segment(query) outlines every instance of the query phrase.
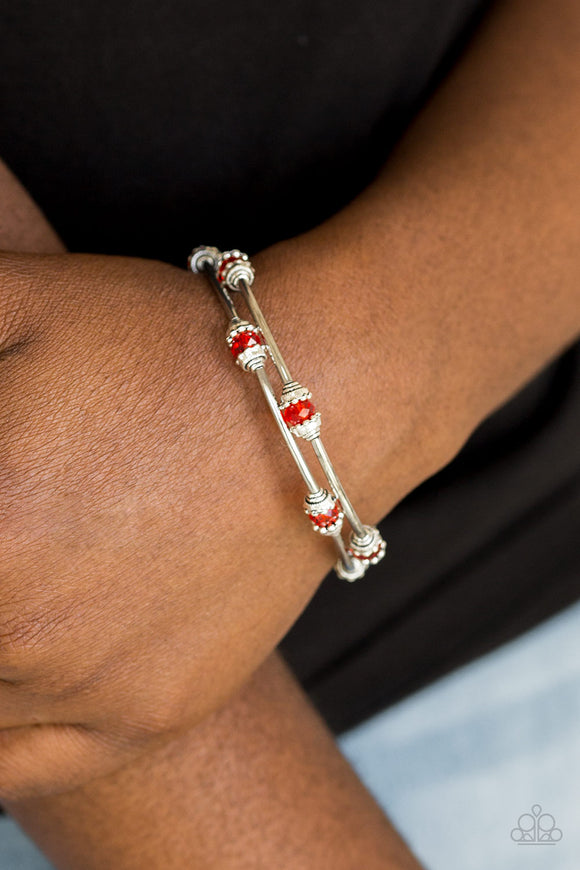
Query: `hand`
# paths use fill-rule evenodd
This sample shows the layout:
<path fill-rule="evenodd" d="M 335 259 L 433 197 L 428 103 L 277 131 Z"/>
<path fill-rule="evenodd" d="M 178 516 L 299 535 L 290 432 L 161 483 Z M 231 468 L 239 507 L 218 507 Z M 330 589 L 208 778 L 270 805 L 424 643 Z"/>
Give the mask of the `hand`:
<path fill-rule="evenodd" d="M 180 732 L 220 705 L 253 671 L 282 637 L 333 562 L 330 544 L 313 535 L 299 513 L 303 488 L 251 379 L 231 364 L 224 345 L 225 320 L 204 279 L 156 262 L 94 256 L 56 255 L 4 255 L 0 265 L 2 286 L 0 564 L 0 798 L 63 790 L 119 766 L 132 756 Z M 337 421 L 327 442 L 356 482 L 362 515 L 373 521 L 443 461 L 436 450 L 427 466 L 420 458 L 420 438 L 396 474 L 386 468 L 380 475 L 369 451 L 362 462 L 355 447 L 359 426 Z M 379 407 L 372 413 L 366 448 L 394 455 L 416 414 L 402 413 L 386 434 Z M 313 388 L 325 382 L 329 410 L 344 405 L 340 383 L 333 387 L 324 366 L 308 382 Z M 260 274 L 275 274 L 284 275 L 284 245 L 263 256 Z M 313 341 L 304 325 L 293 351 L 299 359 Z M 366 354 L 344 361 L 352 375 L 369 361 Z M 298 320 L 308 300 L 295 301 Z M 336 342 L 333 335 L 319 339 L 324 360 L 324 342 Z M 354 320 L 348 322 L 348 336 L 356 338 Z M 316 274 L 304 251 L 307 274 Z"/>

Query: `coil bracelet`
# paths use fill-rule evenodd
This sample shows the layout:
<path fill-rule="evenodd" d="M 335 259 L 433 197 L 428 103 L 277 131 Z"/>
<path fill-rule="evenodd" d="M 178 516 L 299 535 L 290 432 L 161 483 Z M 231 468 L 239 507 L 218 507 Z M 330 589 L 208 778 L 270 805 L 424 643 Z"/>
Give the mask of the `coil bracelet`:
<path fill-rule="evenodd" d="M 314 408 L 310 391 L 292 377 L 253 293 L 254 271 L 247 255 L 237 250 L 222 252 L 213 247 L 199 246 L 189 256 L 189 266 L 192 271 L 207 276 L 227 312 L 229 325 L 226 335 L 227 344 L 237 364 L 245 371 L 253 372 L 258 380 L 268 405 L 308 490 L 302 505 L 314 531 L 331 539 L 339 556 L 333 568 L 341 579 L 353 581 L 363 576 L 370 566 L 379 562 L 385 554 L 386 543 L 376 527 L 362 523 L 348 498 L 325 449 L 321 436 L 321 413 Z M 300 449 L 298 439 L 309 441 L 328 483 L 328 488 L 319 486 Z M 281 396 L 278 401 L 265 365 L 269 356 L 282 382 Z M 232 293 L 241 293 L 253 322 L 240 318 L 232 300 Z M 345 518 L 351 527 L 347 545 L 341 535 Z"/>

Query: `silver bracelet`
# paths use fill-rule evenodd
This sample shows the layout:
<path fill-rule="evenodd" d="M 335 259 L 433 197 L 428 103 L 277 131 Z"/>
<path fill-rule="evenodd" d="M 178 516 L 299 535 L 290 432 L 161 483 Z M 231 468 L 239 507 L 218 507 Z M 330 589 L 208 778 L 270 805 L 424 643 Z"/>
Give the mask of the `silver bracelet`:
<path fill-rule="evenodd" d="M 254 281 L 254 270 L 247 255 L 237 250 L 222 252 L 213 247 L 199 246 L 189 256 L 189 266 L 192 271 L 207 276 L 227 312 L 229 323 L 226 340 L 235 361 L 243 370 L 255 373 L 272 414 L 308 489 L 303 505 L 314 531 L 331 539 L 338 553 L 335 571 L 340 578 L 353 581 L 363 576 L 370 565 L 378 563 L 385 555 L 386 543 L 376 527 L 362 523 L 349 500 L 329 458 L 321 438 L 321 413 L 314 408 L 310 391 L 293 379 L 251 288 Z M 302 439 L 310 443 L 328 482 L 329 489 L 319 486 L 306 461 L 296 439 Z M 278 400 L 265 367 L 269 355 L 282 382 L 281 396 Z M 239 318 L 230 293 L 240 292 L 254 322 Z M 350 523 L 351 530 L 347 544 L 343 541 L 342 530 L 344 518 Z"/>

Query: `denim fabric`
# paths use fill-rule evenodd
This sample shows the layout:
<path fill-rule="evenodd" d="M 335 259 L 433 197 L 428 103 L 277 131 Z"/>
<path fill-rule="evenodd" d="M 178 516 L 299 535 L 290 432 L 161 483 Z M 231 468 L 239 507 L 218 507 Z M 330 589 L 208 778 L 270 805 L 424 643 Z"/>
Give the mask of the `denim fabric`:
<path fill-rule="evenodd" d="M 429 870 L 577 870 L 580 865 L 580 605 L 575 606 L 495 652 L 467 666 L 377 716 L 342 737 L 341 748 Z M 549 829 L 554 818 L 554 838 L 537 843 L 530 839 L 519 845 L 518 819 L 523 816 L 521 828 L 533 828 L 533 805 L 542 828 Z"/>
<path fill-rule="evenodd" d="M 3 817 L 0 821 L 0 870 L 51 870 L 52 866 L 42 855 L 12 820 Z"/>

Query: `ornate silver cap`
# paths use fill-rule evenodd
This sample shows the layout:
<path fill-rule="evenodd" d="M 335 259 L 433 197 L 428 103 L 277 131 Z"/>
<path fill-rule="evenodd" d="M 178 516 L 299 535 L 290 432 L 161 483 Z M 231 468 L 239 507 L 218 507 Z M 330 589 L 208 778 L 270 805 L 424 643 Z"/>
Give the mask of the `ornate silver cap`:
<path fill-rule="evenodd" d="M 214 269 L 221 256 L 221 252 L 216 248 L 202 245 L 195 248 L 191 253 L 188 259 L 188 265 L 192 272 L 197 273 L 201 273 L 208 264 Z"/>
<path fill-rule="evenodd" d="M 220 282 L 228 289 L 232 291 L 239 291 L 239 284 L 240 280 L 244 280 L 248 285 L 252 285 L 254 278 L 254 271 L 247 254 L 235 249 L 222 253 L 216 265 L 216 274 Z"/>

